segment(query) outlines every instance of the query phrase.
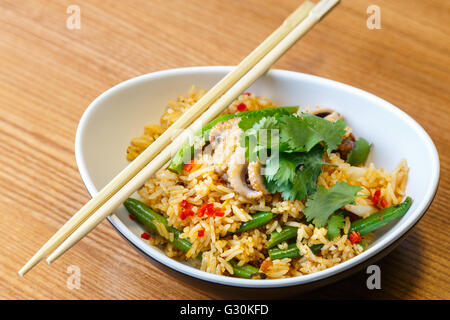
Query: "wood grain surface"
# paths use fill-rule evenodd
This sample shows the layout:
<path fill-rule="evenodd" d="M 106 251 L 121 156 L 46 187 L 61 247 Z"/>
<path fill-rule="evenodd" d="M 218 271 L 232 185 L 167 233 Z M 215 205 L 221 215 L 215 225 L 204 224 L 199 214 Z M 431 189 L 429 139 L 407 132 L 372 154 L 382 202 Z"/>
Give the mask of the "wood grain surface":
<path fill-rule="evenodd" d="M 0 299 L 197 299 L 256 298 L 252 296 L 235 296 L 213 292 L 179 280 L 152 265 L 135 251 L 106 220 L 50 267 L 42 263 L 21 279 L 17 274 L 18 270 L 89 197 L 79 176 L 74 155 L 74 138 L 78 122 L 85 109 L 94 98 L 117 83 L 142 74 L 170 68 L 203 65 L 235 65 L 272 32 L 301 2 L 293 0 L 208 0 L 141 0 L 120 1 L 104 0 L 51 1 L 1 0 L 0 8 Z M 434 0 L 345 0 L 287 53 L 274 67 L 318 75 L 358 87 L 382 97 L 405 111 L 419 122 L 434 140 L 440 156 L 441 166 L 440 186 L 433 204 L 404 242 L 378 263 L 382 272 L 382 290 L 367 290 L 365 271 L 310 293 L 293 295 L 292 298 L 450 299 L 449 255 L 450 147 L 450 1 Z M 81 30 L 71 30 L 66 27 L 67 7 L 75 3 L 81 8 Z M 381 29 L 370 30 L 366 25 L 368 5 L 377 4 L 381 10 Z M 81 289 L 69 289 L 67 267 L 77 265 L 81 271 Z"/>

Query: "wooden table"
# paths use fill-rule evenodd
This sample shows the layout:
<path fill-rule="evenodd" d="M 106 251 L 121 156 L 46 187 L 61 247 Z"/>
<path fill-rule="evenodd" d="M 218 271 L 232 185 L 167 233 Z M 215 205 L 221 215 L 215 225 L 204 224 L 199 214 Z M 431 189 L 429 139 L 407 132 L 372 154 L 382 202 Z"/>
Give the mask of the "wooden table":
<path fill-rule="evenodd" d="M 213 1 L 191 0 L 114 1 L 110 0 L 46 1 L 1 0 L 0 8 L 0 299 L 221 299 L 229 296 L 204 291 L 175 279 L 151 265 L 124 241 L 108 222 L 104 222 L 52 266 L 41 264 L 21 279 L 16 271 L 89 198 L 78 173 L 74 155 L 74 138 L 78 122 L 84 110 L 94 98 L 117 83 L 142 74 L 169 68 L 203 65 L 235 65 L 274 30 L 300 2 L 292 0 L 249 0 Z M 440 154 L 441 168 L 440 188 L 430 209 L 402 244 L 379 263 L 382 273 L 382 290 L 367 290 L 365 271 L 344 280 L 306 295 L 297 295 L 292 298 L 347 298 L 450 299 L 449 259 L 450 139 L 450 2 L 438 0 L 427 1 L 413 0 L 345 0 L 278 62 L 275 67 L 308 73 L 340 81 L 374 93 L 396 105 L 416 119 L 432 137 Z M 71 29 L 66 26 L 68 6 L 75 3 L 81 8 L 81 29 Z M 377 4 L 381 10 L 381 30 L 367 28 L 367 6 Z M 69 289 L 66 284 L 70 264 L 81 269 L 81 289 Z"/>

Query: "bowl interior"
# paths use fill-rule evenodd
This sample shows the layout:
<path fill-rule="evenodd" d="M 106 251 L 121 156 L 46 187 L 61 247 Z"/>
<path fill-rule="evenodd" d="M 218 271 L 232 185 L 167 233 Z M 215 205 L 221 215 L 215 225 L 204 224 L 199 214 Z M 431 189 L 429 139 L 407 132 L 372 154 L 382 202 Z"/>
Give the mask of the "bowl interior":
<path fill-rule="evenodd" d="M 145 244 L 139 237 L 143 229 L 128 218 L 128 214 L 122 205 L 109 219 L 119 231 L 143 251 L 159 261 L 181 272 L 206 280 L 230 285 L 252 287 L 270 287 L 296 285 L 326 277 L 349 268 L 369 258 L 397 239 L 416 223 L 429 205 L 436 190 L 439 174 L 439 163 L 436 150 L 432 141 L 422 128 L 404 112 L 385 101 L 359 89 L 329 80 L 313 76 L 281 70 L 272 70 L 262 77 L 250 87 L 248 91 L 267 97 L 279 105 L 298 105 L 302 108 L 318 106 L 332 108 L 343 114 L 345 120 L 352 128 L 356 137 L 362 136 L 374 145 L 370 160 L 378 167 L 392 171 L 402 159 L 406 159 L 410 170 L 406 193 L 414 199 L 413 205 L 404 218 L 377 231 L 375 243 L 364 253 L 335 267 L 310 275 L 287 279 L 269 280 L 247 280 L 209 274 L 168 258 L 157 249 Z M 200 67 L 169 70 L 146 75 L 126 81 L 102 94 L 88 108 L 82 118 L 77 132 L 76 143 L 76 158 L 82 178 L 92 196 L 127 165 L 126 150 L 131 138 L 141 135 L 145 124 L 157 123 L 169 100 L 176 98 L 178 94 L 187 92 L 191 86 L 195 85 L 199 88 L 209 89 L 232 69 L 229 67 Z"/>

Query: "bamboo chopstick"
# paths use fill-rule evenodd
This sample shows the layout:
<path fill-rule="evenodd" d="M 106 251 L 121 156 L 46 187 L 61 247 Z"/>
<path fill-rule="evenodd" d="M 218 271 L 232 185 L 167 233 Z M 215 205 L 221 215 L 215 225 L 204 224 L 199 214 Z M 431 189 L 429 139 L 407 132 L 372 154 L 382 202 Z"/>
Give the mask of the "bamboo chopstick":
<path fill-rule="evenodd" d="M 102 205 L 134 176 L 164 148 L 180 130 L 184 128 L 190 124 L 215 101 L 264 56 L 287 34 L 295 28 L 307 15 L 315 4 L 309 1 L 305 1 L 285 20 L 281 26 L 277 29 L 244 59 L 233 71 L 228 74 L 212 88 L 193 106 L 185 113 L 155 141 L 104 187 L 55 233 L 18 272 L 21 277 L 26 273 L 60 244 L 82 223 L 98 208 Z"/>
<path fill-rule="evenodd" d="M 297 41 L 310 29 L 330 10 L 340 1 L 338 0 L 322 0 L 312 9 L 306 18 L 283 39 L 263 58 L 246 74 L 239 80 L 188 128 L 194 132 L 192 128 L 198 129 L 202 125 L 212 120 L 216 117 L 244 91 L 255 81 L 261 76 Z M 147 179 L 163 166 L 166 162 L 170 160 L 172 154 L 181 147 L 187 138 L 186 133 L 183 138 L 178 139 L 174 141 L 149 163 L 92 215 L 59 246 L 47 259 L 48 264 L 52 262 L 69 249 L 87 234 L 115 209 L 127 199 L 133 192 L 144 184 Z"/>
<path fill-rule="evenodd" d="M 312 3 L 307 1 L 285 20 L 282 26 L 278 29 L 245 59 L 241 63 L 238 67 L 214 87 L 172 126 L 141 155 L 136 159 L 104 188 L 58 231 L 32 258 L 19 272 L 20 276 L 24 274 L 67 237 L 70 235 L 47 260 L 48 264 L 53 261 L 83 237 L 118 206 L 164 164 L 170 159 L 170 155 L 176 151 L 186 139 L 178 139 L 170 144 L 167 148 L 149 163 L 148 162 L 154 155 L 161 151 L 169 141 L 173 133 L 189 124 L 196 118 L 200 116 L 190 128 L 198 127 L 219 115 L 234 99 L 260 76 L 287 50 L 305 33 L 327 13 L 333 6 L 337 4 L 339 0 L 322 0 L 309 14 L 300 27 L 298 23 L 312 7 Z M 201 112 L 222 94 L 231 87 L 236 80 L 242 77 L 235 86 L 225 94 L 208 110 L 200 117 Z M 261 60 L 247 75 L 243 76 L 260 58 Z M 272 48 L 272 52 L 262 59 L 261 58 Z M 94 214 L 90 215 L 97 207 L 98 209 Z M 78 230 L 72 232 L 79 226 Z M 295 30 L 289 33 L 288 30 Z"/>

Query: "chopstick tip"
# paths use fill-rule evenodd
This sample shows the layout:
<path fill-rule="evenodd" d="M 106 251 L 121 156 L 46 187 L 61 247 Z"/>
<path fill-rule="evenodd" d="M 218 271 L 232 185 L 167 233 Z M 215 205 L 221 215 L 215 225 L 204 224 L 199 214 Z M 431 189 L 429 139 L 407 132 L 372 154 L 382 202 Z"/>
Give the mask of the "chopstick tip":
<path fill-rule="evenodd" d="M 29 264 L 28 263 L 22 267 L 18 272 L 19 276 L 22 277 L 30 270 Z"/>

